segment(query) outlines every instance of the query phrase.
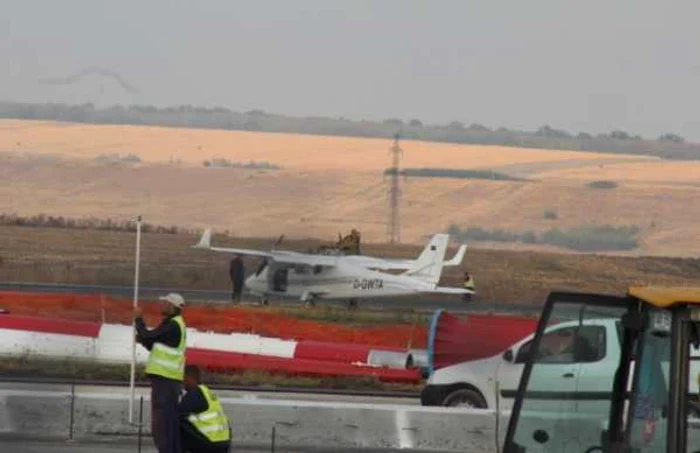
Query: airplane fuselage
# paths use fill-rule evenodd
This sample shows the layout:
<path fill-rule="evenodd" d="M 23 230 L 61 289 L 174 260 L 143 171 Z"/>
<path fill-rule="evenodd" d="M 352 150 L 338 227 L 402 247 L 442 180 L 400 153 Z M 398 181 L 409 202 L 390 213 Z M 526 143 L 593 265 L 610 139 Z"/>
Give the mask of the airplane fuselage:
<path fill-rule="evenodd" d="M 381 272 L 370 269 L 339 265 L 334 267 L 318 267 L 286 265 L 281 265 L 274 262 L 246 280 L 246 285 L 251 292 L 262 295 L 283 295 L 302 298 L 309 296 L 324 299 L 354 299 L 398 296 L 429 291 L 433 285 L 409 277 Z"/>

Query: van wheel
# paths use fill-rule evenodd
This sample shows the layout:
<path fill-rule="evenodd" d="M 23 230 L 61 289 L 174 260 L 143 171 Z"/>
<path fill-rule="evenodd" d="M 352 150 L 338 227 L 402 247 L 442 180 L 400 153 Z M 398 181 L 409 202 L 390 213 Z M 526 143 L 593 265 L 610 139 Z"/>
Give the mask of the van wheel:
<path fill-rule="evenodd" d="M 445 398 L 443 402 L 443 406 L 450 407 L 459 407 L 479 409 L 483 409 L 487 408 L 487 403 L 481 394 L 475 390 L 464 388 L 451 391 Z"/>

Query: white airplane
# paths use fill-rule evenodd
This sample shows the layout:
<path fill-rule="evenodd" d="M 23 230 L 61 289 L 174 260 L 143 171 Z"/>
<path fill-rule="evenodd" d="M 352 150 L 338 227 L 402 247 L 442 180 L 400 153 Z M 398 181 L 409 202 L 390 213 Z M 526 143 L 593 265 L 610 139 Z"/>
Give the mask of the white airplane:
<path fill-rule="evenodd" d="M 352 255 L 320 255 L 278 250 L 266 251 L 232 248 L 212 247 L 211 242 L 212 231 L 208 228 L 194 248 L 239 255 L 265 258 L 255 273 L 246 279 L 245 284 L 252 293 L 262 296 L 264 304 L 272 295 L 299 297 L 302 302 L 312 305 L 319 299 L 346 299 L 350 308 L 357 307 L 357 299 L 402 296 L 420 293 L 461 295 L 474 293 L 464 288 L 444 287 L 437 286 L 444 266 L 460 266 L 466 251 L 466 245 L 462 244 L 451 260 L 444 261 L 449 238 L 448 234 L 435 234 L 416 260 L 401 260 Z M 382 272 L 387 270 L 404 270 L 399 275 Z"/>

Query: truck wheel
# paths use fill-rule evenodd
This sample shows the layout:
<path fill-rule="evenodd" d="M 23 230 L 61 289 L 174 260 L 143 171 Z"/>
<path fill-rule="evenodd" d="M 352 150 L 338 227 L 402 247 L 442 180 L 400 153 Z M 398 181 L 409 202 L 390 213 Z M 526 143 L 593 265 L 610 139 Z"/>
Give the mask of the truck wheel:
<path fill-rule="evenodd" d="M 472 389 L 462 388 L 450 392 L 443 401 L 443 406 L 452 407 L 478 408 L 483 409 L 487 408 L 487 404 L 484 398 L 478 391 Z"/>

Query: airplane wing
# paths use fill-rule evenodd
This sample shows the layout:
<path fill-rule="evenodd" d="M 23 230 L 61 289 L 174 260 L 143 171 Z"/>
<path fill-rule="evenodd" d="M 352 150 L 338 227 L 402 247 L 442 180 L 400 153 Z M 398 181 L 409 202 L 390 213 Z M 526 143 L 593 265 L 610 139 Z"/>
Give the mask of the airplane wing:
<path fill-rule="evenodd" d="M 386 259 L 367 256 L 356 256 L 345 256 L 341 258 L 347 263 L 355 266 L 383 270 L 410 270 L 415 264 L 415 260 L 401 259 Z M 442 266 L 459 266 L 462 262 L 466 253 L 467 245 L 462 243 L 452 259 L 444 262 Z"/>
<path fill-rule="evenodd" d="M 337 264 L 336 257 L 319 255 L 312 255 L 289 251 L 265 251 L 249 249 L 216 247 L 211 246 L 211 237 L 212 233 L 211 229 L 206 229 L 198 243 L 191 248 L 202 249 L 225 253 L 235 254 L 243 256 L 248 256 L 261 257 L 271 259 L 277 262 L 315 266 L 333 267 Z"/>
<path fill-rule="evenodd" d="M 348 264 L 359 267 L 384 270 L 401 269 L 407 270 L 411 268 L 413 264 L 413 260 L 407 260 L 385 259 L 366 256 L 356 256 L 342 256 L 341 259 Z"/>
<path fill-rule="evenodd" d="M 258 250 L 234 248 L 214 247 L 211 244 L 212 229 L 206 229 L 202 235 L 198 243 L 191 248 L 204 249 L 219 252 L 235 254 L 245 256 L 251 256 L 271 258 L 273 257 L 273 253 Z"/>
<path fill-rule="evenodd" d="M 332 256 L 320 255 L 305 254 L 294 252 L 272 252 L 272 260 L 279 262 L 293 264 L 297 264 L 313 266 L 333 267 L 337 265 L 337 257 Z"/>

